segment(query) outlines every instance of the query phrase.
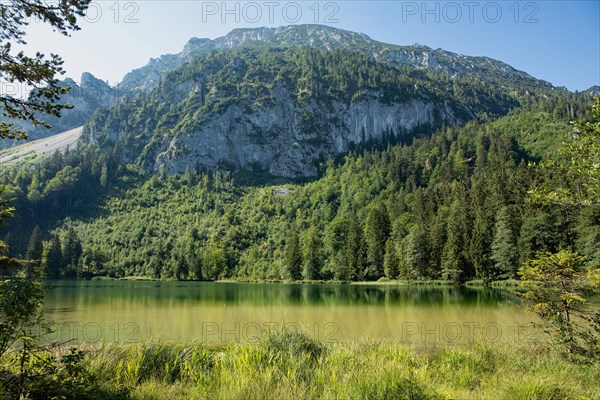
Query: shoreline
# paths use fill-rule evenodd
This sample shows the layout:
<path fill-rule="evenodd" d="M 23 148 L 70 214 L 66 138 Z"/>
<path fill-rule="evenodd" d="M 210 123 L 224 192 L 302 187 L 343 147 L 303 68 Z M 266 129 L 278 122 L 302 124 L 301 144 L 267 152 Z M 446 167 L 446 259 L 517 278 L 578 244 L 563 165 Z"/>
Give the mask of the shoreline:
<path fill-rule="evenodd" d="M 520 287 L 520 281 L 516 280 L 503 280 L 490 282 L 487 286 L 482 280 L 474 280 L 465 282 L 461 285 L 457 285 L 450 281 L 442 280 L 389 280 L 367 281 L 348 281 L 326 280 L 301 280 L 297 281 L 283 280 L 263 280 L 241 279 L 203 280 L 192 280 L 160 279 L 149 277 L 130 277 L 114 278 L 101 276 L 103 277 L 93 277 L 89 279 L 44 279 L 44 282 L 64 282 L 87 281 L 124 281 L 157 282 L 171 282 L 188 283 L 192 282 L 205 283 L 227 283 L 250 284 L 282 284 L 305 285 L 338 285 L 375 286 L 426 286 L 459 287 L 485 288 L 508 289 L 515 289 Z"/>

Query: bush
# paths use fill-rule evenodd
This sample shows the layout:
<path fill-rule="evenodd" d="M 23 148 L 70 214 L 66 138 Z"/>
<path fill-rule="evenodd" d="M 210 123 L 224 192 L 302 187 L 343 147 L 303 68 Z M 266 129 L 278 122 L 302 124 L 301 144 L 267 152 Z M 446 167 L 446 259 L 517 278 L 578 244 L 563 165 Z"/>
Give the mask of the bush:
<path fill-rule="evenodd" d="M 4 370 L 0 370 L 0 380 L 3 391 L 0 391 L 0 399 L 15 399 L 15 398 L 36 400 L 57 399 L 107 399 L 112 399 L 116 400 L 129 398 L 129 390 L 125 387 L 111 389 L 103 386 L 95 376 L 89 372 L 85 366 L 83 352 L 72 347 L 67 354 L 54 354 L 49 351 L 40 351 L 28 353 L 24 359 L 22 354 L 15 352 L 10 352 L 9 363 Z"/>

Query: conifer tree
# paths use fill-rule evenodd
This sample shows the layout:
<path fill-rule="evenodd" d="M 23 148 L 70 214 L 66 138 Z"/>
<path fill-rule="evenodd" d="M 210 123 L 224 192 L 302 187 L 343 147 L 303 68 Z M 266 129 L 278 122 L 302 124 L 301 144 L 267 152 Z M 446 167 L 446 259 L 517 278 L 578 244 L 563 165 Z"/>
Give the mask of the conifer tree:
<path fill-rule="evenodd" d="M 293 223 L 290 230 L 290 236 L 288 240 L 286 248 L 285 265 L 284 264 L 285 272 L 285 277 L 292 280 L 300 280 L 302 277 L 302 257 L 297 229 L 295 223 Z"/>
<path fill-rule="evenodd" d="M 458 199 L 451 204 L 448 220 L 448 226 L 447 230 L 448 234 L 447 240 L 444 247 L 442 258 L 442 275 L 444 279 L 449 280 L 455 283 L 461 283 L 468 279 L 467 268 L 467 261 L 465 255 L 465 251 L 467 230 L 464 204 Z"/>
<path fill-rule="evenodd" d="M 80 241 L 75 231 L 72 228 L 67 230 L 64 241 L 63 252 L 63 262 L 64 272 L 66 276 L 71 277 L 76 277 L 79 264 L 82 253 L 82 246 Z"/>
<path fill-rule="evenodd" d="M 405 239 L 404 256 L 406 265 L 408 269 L 410 279 L 427 278 L 428 260 L 428 248 L 426 234 L 424 230 L 420 226 L 414 225 L 407 237 Z"/>
<path fill-rule="evenodd" d="M 349 223 L 348 219 L 337 215 L 326 227 L 325 232 L 324 245 L 328 260 L 329 269 L 333 271 L 334 277 L 335 279 L 344 281 L 346 280 L 350 280 L 350 273 L 346 256 L 346 251 Z"/>
<path fill-rule="evenodd" d="M 308 229 L 303 245 L 304 254 L 303 255 L 303 278 L 307 280 L 314 280 L 319 279 L 319 277 L 322 265 L 322 245 L 321 240 L 319 237 L 317 229 L 313 226 Z"/>
<path fill-rule="evenodd" d="M 26 258 L 29 260 L 41 260 L 42 254 L 42 249 L 41 232 L 39 226 L 36 226 L 33 230 L 31 235 L 27 249 Z"/>
<path fill-rule="evenodd" d="M 513 229 L 513 222 L 510 213 L 509 208 L 505 206 L 499 210 L 494 229 L 494 236 L 491 248 L 491 259 L 493 263 L 494 270 L 498 278 L 516 278 L 516 274 L 518 269 L 518 253 L 516 236 Z"/>
<path fill-rule="evenodd" d="M 445 244 L 447 239 L 447 218 L 448 208 L 444 206 L 439 209 L 435 217 L 435 219 L 428 233 L 429 254 L 428 261 L 429 259 L 428 275 L 439 279 L 441 272 L 440 268 Z"/>
<path fill-rule="evenodd" d="M 469 254 L 470 260 L 475 270 L 476 277 L 487 283 L 494 279 L 491 272 L 490 251 L 490 247 L 492 239 L 487 219 L 483 216 L 483 212 L 479 211 L 475 213 L 475 216 L 472 229 L 471 239 L 469 243 Z"/>
<path fill-rule="evenodd" d="M 366 219 L 365 236 L 365 241 L 367 245 L 367 251 L 368 271 L 367 275 L 368 279 L 378 279 L 384 275 L 384 268 L 385 246 L 386 242 L 390 235 L 391 227 L 387 211 L 383 205 L 378 203 L 370 209 Z"/>
<path fill-rule="evenodd" d="M 349 280 L 360 280 L 365 279 L 367 271 L 366 270 L 366 244 L 362 232 L 361 226 L 356 215 L 354 213 L 350 220 L 348 232 L 348 237 L 345 250 L 346 258 L 348 265 Z"/>
<path fill-rule="evenodd" d="M 46 252 L 45 261 L 45 268 L 46 276 L 51 279 L 55 279 L 60 278 L 63 264 L 63 257 L 60 240 L 58 235 L 53 235 L 52 239 L 49 244 Z"/>
<path fill-rule="evenodd" d="M 396 255 L 395 247 L 393 242 L 391 238 L 389 238 L 386 243 L 385 252 L 384 264 L 384 268 L 385 276 L 390 279 L 397 279 L 399 272 L 398 268 L 399 266 L 399 261 Z"/>
<path fill-rule="evenodd" d="M 549 213 L 543 210 L 531 210 L 525 217 L 521 226 L 518 244 L 521 264 L 528 260 L 534 258 L 538 252 L 552 252 L 556 250 L 557 238 L 555 218 Z"/>

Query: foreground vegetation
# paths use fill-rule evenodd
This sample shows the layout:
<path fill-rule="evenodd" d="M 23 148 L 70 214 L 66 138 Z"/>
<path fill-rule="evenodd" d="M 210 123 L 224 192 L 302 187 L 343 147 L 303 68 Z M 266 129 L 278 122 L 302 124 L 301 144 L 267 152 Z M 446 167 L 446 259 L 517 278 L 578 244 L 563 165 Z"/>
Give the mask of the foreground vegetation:
<path fill-rule="evenodd" d="M 232 343 L 225 347 L 211 347 L 201 344 L 144 343 L 128 347 L 112 346 L 80 352 L 49 353 L 47 357 L 30 360 L 32 370 L 28 377 L 29 399 L 59 398 L 150 399 L 465 399 L 597 399 L 600 394 L 600 370 L 598 365 L 578 365 L 567 362 L 550 348 L 539 343 L 501 344 L 473 344 L 467 347 L 438 347 L 420 348 L 389 342 L 351 342 L 324 344 L 298 332 L 281 332 L 256 343 Z M 53 373 L 51 381 L 44 376 L 49 370 Z"/>

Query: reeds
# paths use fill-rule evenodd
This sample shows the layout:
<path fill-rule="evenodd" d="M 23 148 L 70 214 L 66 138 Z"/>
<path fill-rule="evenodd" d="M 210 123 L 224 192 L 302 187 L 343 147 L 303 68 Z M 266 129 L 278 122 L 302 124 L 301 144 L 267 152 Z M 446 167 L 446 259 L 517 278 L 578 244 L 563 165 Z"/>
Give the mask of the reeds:
<path fill-rule="evenodd" d="M 392 342 L 370 341 L 323 344 L 300 332 L 281 331 L 272 333 L 260 341 L 243 343 L 232 343 L 221 348 L 198 343 L 180 344 L 149 342 L 127 347 L 109 346 L 88 352 L 86 360 L 89 371 L 100 381 L 114 388 L 127 388 L 132 398 L 143 399 L 416 399 L 600 399 L 600 367 L 570 364 L 543 346 L 523 344 L 474 344 L 469 347 L 439 348 L 416 348 Z"/>

